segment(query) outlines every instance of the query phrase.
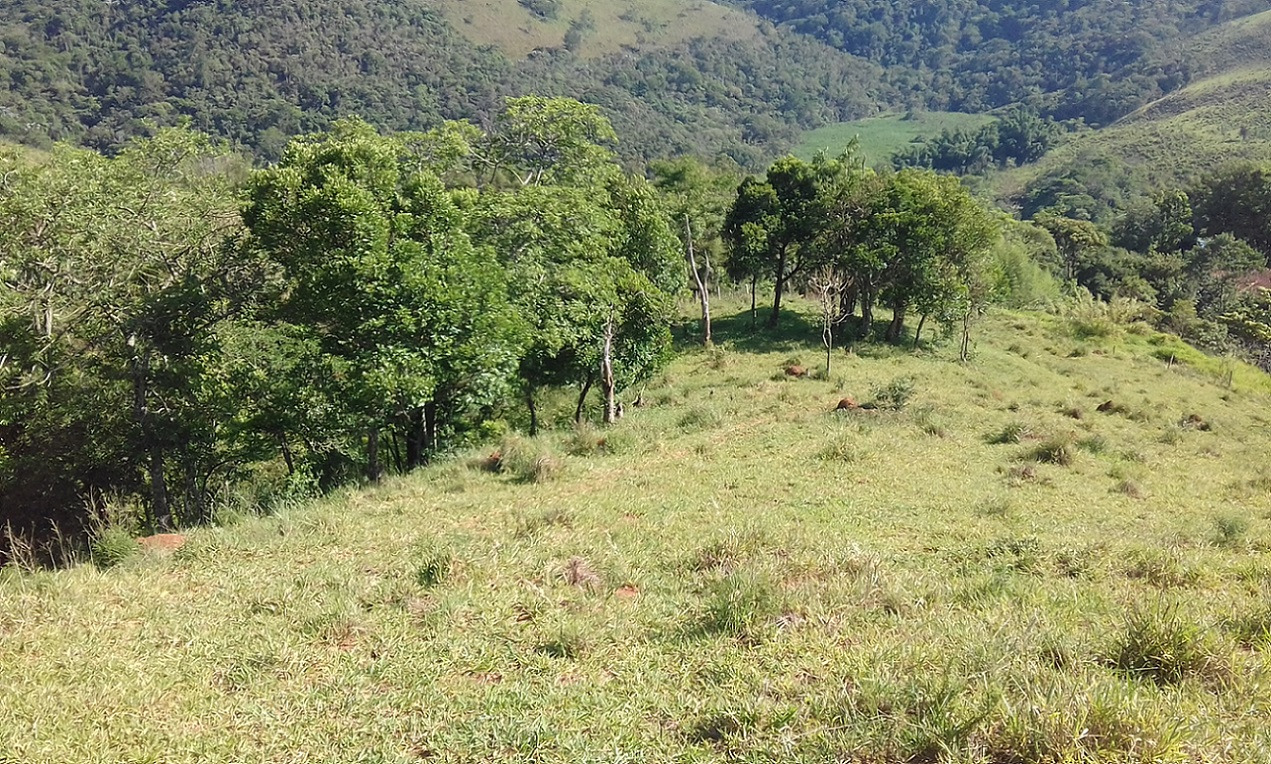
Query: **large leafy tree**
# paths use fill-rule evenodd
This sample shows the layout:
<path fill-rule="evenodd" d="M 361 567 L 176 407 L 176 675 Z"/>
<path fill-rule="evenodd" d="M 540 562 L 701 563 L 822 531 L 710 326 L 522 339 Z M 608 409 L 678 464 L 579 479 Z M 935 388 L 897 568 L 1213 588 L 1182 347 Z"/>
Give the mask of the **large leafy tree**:
<path fill-rule="evenodd" d="M 463 227 L 463 217 L 439 179 L 405 161 L 401 141 L 381 136 L 361 121 L 344 121 L 326 133 L 294 141 L 280 164 L 253 177 L 244 217 L 255 245 L 281 268 L 284 283 L 275 316 L 312 336 L 339 369 L 330 389 L 357 430 L 366 434 L 366 466 L 373 479 L 380 473 L 379 443 L 382 430 L 405 441 L 405 468 L 417 466 L 440 446 L 442 437 L 463 425 L 466 415 L 493 404 L 506 387 L 518 350 L 517 323 L 508 303 L 504 275 L 497 262 L 484 251 L 473 247 Z"/>
<path fill-rule="evenodd" d="M 859 171 L 859 163 L 849 155 L 835 160 L 819 154 L 811 163 L 790 156 L 780 159 L 770 167 L 764 180 L 746 179 L 738 189 L 736 198 L 725 219 L 723 231 L 734 264 L 734 276 L 749 277 L 753 282 L 764 275 L 771 277 L 774 287 L 773 304 L 768 323 L 772 327 L 779 322 L 783 295 L 790 284 L 801 275 L 808 273 L 823 263 L 823 252 L 815 245 L 822 222 L 819 209 L 824 189 L 845 173 Z"/>
<path fill-rule="evenodd" d="M 114 159 L 61 147 L 44 163 L 31 166 L 0 158 L 0 214 L 10 234 L 0 244 L 0 424 L 8 458 L 0 465 L 0 501 L 10 517 L 19 512 L 46 521 L 54 518 L 73 526 L 84 514 L 74 509 L 109 493 L 146 492 L 153 525 L 206 518 L 213 474 L 232 467 L 235 461 L 218 450 L 217 428 L 227 415 L 202 384 L 218 351 L 215 327 L 237 309 L 240 283 L 249 271 L 226 241 L 239 225 L 228 170 L 233 162 L 195 133 L 173 129 L 129 146 Z"/>
<path fill-rule="evenodd" d="M 686 281 L 676 241 L 656 192 L 645 180 L 624 176 L 605 147 L 588 142 L 612 135 L 606 123 L 597 124 L 595 112 L 572 101 L 512 99 L 512 114 L 500 122 L 502 131 L 514 124 L 512 145 L 534 147 L 529 153 L 502 153 L 500 171 L 522 181 L 502 190 L 488 188 L 472 199 L 471 225 L 477 242 L 492 251 L 508 271 L 514 303 L 530 328 L 519 370 L 532 431 L 537 429 L 537 391 L 550 386 L 577 385 L 580 401 L 575 415 L 581 417 L 587 393 L 600 382 L 610 402 L 615 391 L 649 376 L 665 359 L 670 346 L 669 324 L 674 311 L 670 298 Z M 508 138 L 497 133 L 484 140 L 495 147 Z M 563 147 L 548 151 L 542 147 L 556 144 Z"/>

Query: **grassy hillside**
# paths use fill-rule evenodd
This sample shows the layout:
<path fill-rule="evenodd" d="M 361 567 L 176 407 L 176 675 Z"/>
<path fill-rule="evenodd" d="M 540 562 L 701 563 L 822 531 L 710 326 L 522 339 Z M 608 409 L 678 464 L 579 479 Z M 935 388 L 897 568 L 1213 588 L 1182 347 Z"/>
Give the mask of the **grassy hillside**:
<path fill-rule="evenodd" d="M 590 14 L 593 28 L 585 34 L 578 52 L 587 58 L 629 49 L 672 46 L 699 37 L 752 41 L 757 35 L 758 21 L 756 17 L 704 0 L 685 3 L 678 0 L 564 0 L 551 18 L 536 15 L 516 0 L 442 0 L 439 6 L 454 28 L 476 43 L 495 46 L 512 57 L 522 57 L 537 49 L 562 47 L 567 29 L 585 13 Z"/>
<path fill-rule="evenodd" d="M 487 471 L 489 449 L 383 485 L 194 533 L 175 557 L 136 556 L 111 569 L 0 575 L 0 657 L 8 688 L 0 697 L 0 761 L 449 761 L 670 761 L 1251 762 L 1271 759 L 1271 609 L 1271 511 L 1267 376 L 1209 359 L 1145 328 L 1082 333 L 1055 317 L 1002 313 L 986 319 L 971 365 L 956 364 L 949 349 L 913 353 L 865 346 L 838 355 L 828 378 L 791 379 L 784 366 L 822 362 L 811 325 L 789 326 L 787 337 L 750 336 L 741 317 L 722 321 L 716 333 L 734 341 L 716 352 L 687 352 L 641 394 L 643 404 L 611 431 L 560 429 L 538 441 L 507 439 L 499 455 L 504 474 Z M 901 400 L 912 383 L 905 408 L 831 412 L 840 398 Z"/>
<path fill-rule="evenodd" d="M 859 139 L 861 152 L 870 165 L 888 163 L 892 154 L 917 140 L 938 135 L 943 131 L 974 130 L 992 120 L 989 115 L 938 112 L 913 112 L 907 115 L 886 115 L 830 125 L 804 133 L 794 155 L 808 160 L 819 151 L 826 150 L 832 154 L 842 150 L 854 136 Z"/>
<path fill-rule="evenodd" d="M 1179 184 L 1226 162 L 1241 160 L 1271 161 L 1271 50 L 1266 43 L 1271 34 L 1271 11 L 1226 24 L 1193 40 L 1184 56 L 1198 74 L 1188 86 L 1139 109 L 1106 128 L 1076 135 L 1035 164 L 1005 174 L 1000 184 L 1008 196 L 1019 192 L 1027 183 L 1048 173 L 1062 172 L 1066 168 L 1103 160 L 1123 164 L 1155 186 Z"/>

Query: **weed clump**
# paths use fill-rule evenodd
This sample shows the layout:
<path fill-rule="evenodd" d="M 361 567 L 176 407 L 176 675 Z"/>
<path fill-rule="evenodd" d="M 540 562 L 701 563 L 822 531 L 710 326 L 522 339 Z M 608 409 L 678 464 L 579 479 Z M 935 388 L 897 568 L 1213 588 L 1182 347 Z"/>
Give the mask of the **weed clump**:
<path fill-rule="evenodd" d="M 722 422 L 723 418 L 715 409 L 695 404 L 679 418 L 678 425 L 682 431 L 687 432 L 696 431 L 718 427 Z"/>
<path fill-rule="evenodd" d="M 1212 542 L 1217 546 L 1224 548 L 1233 548 L 1242 545 L 1249 526 L 1248 518 L 1235 513 L 1224 513 L 1214 518 L 1214 528 L 1215 534 Z"/>
<path fill-rule="evenodd" d="M 532 514 L 519 516 L 517 520 L 515 534 L 519 538 L 528 538 L 544 530 L 557 527 L 572 527 L 573 517 L 569 511 L 558 507 L 554 507 Z"/>
<path fill-rule="evenodd" d="M 819 450 L 818 457 L 824 461 L 851 464 L 862 462 L 868 455 L 867 450 L 858 445 L 853 439 L 845 435 L 841 435 L 832 439 Z"/>
<path fill-rule="evenodd" d="M 754 638 L 763 623 L 776 617 L 780 610 L 780 598 L 776 588 L 768 576 L 750 571 L 738 571 L 726 575 L 712 582 L 708 590 L 704 611 L 701 616 L 699 626 L 704 633 L 728 635 L 738 637 Z"/>
<path fill-rule="evenodd" d="M 1134 608 L 1128 615 L 1121 632 L 1108 655 L 1109 662 L 1116 669 L 1135 677 L 1145 678 L 1161 685 L 1176 684 L 1190 677 L 1215 678 L 1225 675 L 1226 665 L 1216 651 L 1208 634 L 1200 625 L 1186 619 L 1175 604 Z"/>
<path fill-rule="evenodd" d="M 564 464 L 543 441 L 510 434 L 504 438 L 498 451 L 491 458 L 492 465 L 498 472 L 509 475 L 520 482 L 535 483 L 547 482 L 558 476 L 562 470 Z"/>
<path fill-rule="evenodd" d="M 432 588 L 441 584 L 449 577 L 453 570 L 455 562 L 453 552 L 434 540 L 420 546 L 416 553 L 415 576 L 416 581 L 421 587 Z"/>
<path fill-rule="evenodd" d="M 1064 466 L 1070 466 L 1076 461 L 1077 451 L 1076 445 L 1071 435 L 1060 435 L 1049 438 L 1027 452 L 1026 457 L 1036 462 Z"/>
<path fill-rule="evenodd" d="M 1008 424 L 1000 431 L 991 434 L 986 437 L 986 442 L 992 445 L 1017 444 L 1023 442 L 1030 434 L 1029 428 L 1025 424 L 1018 422 L 1013 422 Z"/>
<path fill-rule="evenodd" d="M 91 543 L 90 552 L 90 559 L 96 567 L 104 570 L 118 566 L 139 552 L 140 547 L 136 539 L 125 529 L 121 527 L 113 526 L 102 530 Z"/>

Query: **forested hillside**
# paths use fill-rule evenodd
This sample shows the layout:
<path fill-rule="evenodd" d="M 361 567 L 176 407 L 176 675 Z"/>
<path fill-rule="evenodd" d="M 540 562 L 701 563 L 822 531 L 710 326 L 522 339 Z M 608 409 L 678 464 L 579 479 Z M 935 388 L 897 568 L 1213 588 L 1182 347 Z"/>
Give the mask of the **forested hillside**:
<path fill-rule="evenodd" d="M 1050 0 L 1035 4 L 987 2 L 860 0 L 740 0 L 736 3 L 790 29 L 821 39 L 834 47 L 888 66 L 889 77 L 909 98 L 932 108 L 979 111 L 1033 98 L 1059 118 L 1082 118 L 1092 124 L 1107 124 L 1149 100 L 1184 85 L 1193 73 L 1193 61 L 1181 53 L 1181 44 L 1201 29 L 1268 8 L 1266 0 L 1169 0 L 1165 2 L 1096 2 L 1092 0 Z"/>
<path fill-rule="evenodd" d="M 196 128 L 232 139 L 266 157 L 277 157 L 289 136 L 322 128 L 338 116 L 357 114 L 386 129 L 427 128 L 449 117 L 489 122 L 507 94 L 570 95 L 602 106 L 622 132 L 626 157 L 694 153 L 707 156 L 723 154 L 748 164 L 791 142 L 799 129 L 873 113 L 886 94 L 876 67 L 796 34 L 753 27 L 743 40 L 726 26 L 686 40 L 672 36 L 595 49 L 584 59 L 563 43 L 525 59 L 472 41 L 446 21 L 433 4 L 420 1 L 334 0 L 257 3 L 212 2 L 99 4 L 81 0 L 53 5 L 25 0 L 0 1 L 0 135 L 29 143 L 68 140 L 108 151 L 128 137 L 148 132 L 145 121 L 167 124 L 188 116 Z"/>

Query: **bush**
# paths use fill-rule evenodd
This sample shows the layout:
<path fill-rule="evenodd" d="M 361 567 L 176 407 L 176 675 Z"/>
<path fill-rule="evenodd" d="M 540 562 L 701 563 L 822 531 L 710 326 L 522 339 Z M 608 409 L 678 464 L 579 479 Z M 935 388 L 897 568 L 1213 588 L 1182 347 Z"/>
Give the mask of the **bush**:
<path fill-rule="evenodd" d="M 872 407 L 877 408 L 897 411 L 902 409 L 908 404 L 914 392 L 914 381 L 908 377 L 899 377 L 880 387 L 876 387 L 873 391 Z"/>
<path fill-rule="evenodd" d="M 135 538 L 125 529 L 121 527 L 114 526 L 103 529 L 93 540 L 90 547 L 91 561 L 100 569 L 108 569 L 119 565 L 139 552 L 140 547 Z"/>
<path fill-rule="evenodd" d="M 558 476 L 563 466 L 561 461 L 544 441 L 513 435 L 509 435 L 503 439 L 496 457 L 492 459 L 500 473 L 507 474 L 522 482 L 542 483 Z"/>

